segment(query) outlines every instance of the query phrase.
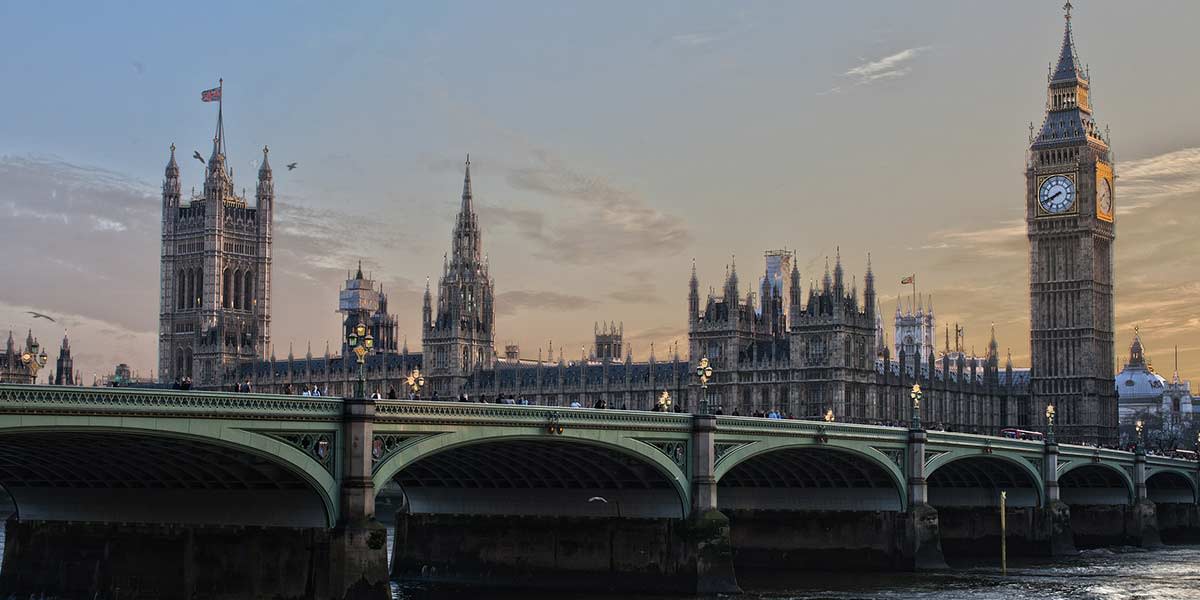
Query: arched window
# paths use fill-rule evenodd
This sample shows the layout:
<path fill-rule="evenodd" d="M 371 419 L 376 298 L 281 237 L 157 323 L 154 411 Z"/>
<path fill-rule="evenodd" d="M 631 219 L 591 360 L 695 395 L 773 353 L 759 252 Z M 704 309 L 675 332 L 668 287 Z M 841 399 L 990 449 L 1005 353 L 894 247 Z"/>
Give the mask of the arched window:
<path fill-rule="evenodd" d="M 185 308 L 187 295 L 186 294 L 186 275 L 185 271 L 181 269 L 178 273 L 176 284 L 177 289 L 176 300 L 176 308 L 181 309 Z"/>
<path fill-rule="evenodd" d="M 176 366 L 174 374 L 175 379 L 181 377 L 185 372 L 185 356 L 183 348 L 177 348 L 176 355 Z"/>
<path fill-rule="evenodd" d="M 248 270 L 244 273 L 244 278 L 243 293 L 244 297 L 243 302 L 243 309 L 248 311 L 253 310 L 254 306 L 253 297 L 254 281 L 252 272 Z"/>
<path fill-rule="evenodd" d="M 201 304 L 201 297 L 203 294 L 203 268 L 196 268 L 194 273 L 195 283 L 194 306 L 198 308 Z"/>
<path fill-rule="evenodd" d="M 232 296 L 232 290 L 231 271 L 227 268 L 223 271 L 222 294 L 222 306 L 225 308 L 231 308 Z"/>
<path fill-rule="evenodd" d="M 242 285 L 243 283 L 241 270 L 235 271 L 233 276 L 234 280 L 233 287 L 234 289 L 232 303 L 234 309 L 240 310 L 244 308 L 242 304 Z"/>
<path fill-rule="evenodd" d="M 192 364 L 193 360 L 193 356 L 192 349 L 188 348 L 185 352 L 185 361 L 184 376 L 191 378 L 193 374 Z"/>
<path fill-rule="evenodd" d="M 194 270 L 189 268 L 186 272 L 186 278 L 187 284 L 186 291 L 187 291 L 184 302 L 185 307 L 191 307 L 194 305 L 195 291 L 195 285 L 196 279 L 194 274 Z"/>

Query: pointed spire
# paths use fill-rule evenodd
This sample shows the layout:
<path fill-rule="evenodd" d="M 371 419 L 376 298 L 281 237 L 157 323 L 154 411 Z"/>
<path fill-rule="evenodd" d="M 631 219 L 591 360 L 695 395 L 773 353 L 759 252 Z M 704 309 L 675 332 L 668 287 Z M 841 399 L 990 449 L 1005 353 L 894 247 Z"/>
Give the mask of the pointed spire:
<path fill-rule="evenodd" d="M 272 171 L 268 158 L 269 150 L 268 146 L 263 146 L 263 158 L 259 170 L 259 180 L 269 178 Z"/>
<path fill-rule="evenodd" d="M 1065 22 L 1063 42 L 1057 65 L 1054 69 L 1051 79 L 1052 82 L 1076 80 L 1086 80 L 1086 76 L 1079 60 L 1074 46 L 1071 22 L 1071 11 L 1073 6 L 1069 0 L 1063 5 Z"/>
<path fill-rule="evenodd" d="M 465 214 L 469 214 L 473 213 L 473 197 L 470 170 L 469 152 L 466 158 L 464 179 L 462 195 L 462 200 L 461 213 Z"/>
<path fill-rule="evenodd" d="M 175 155 L 176 147 L 173 142 L 170 147 L 170 158 L 165 170 L 165 173 L 168 178 L 173 177 L 177 177 L 179 173 L 179 167 Z"/>
<path fill-rule="evenodd" d="M 364 278 L 362 268 L 361 259 L 358 260 L 358 265 L 356 273 L 354 279 L 359 280 L 363 280 Z"/>

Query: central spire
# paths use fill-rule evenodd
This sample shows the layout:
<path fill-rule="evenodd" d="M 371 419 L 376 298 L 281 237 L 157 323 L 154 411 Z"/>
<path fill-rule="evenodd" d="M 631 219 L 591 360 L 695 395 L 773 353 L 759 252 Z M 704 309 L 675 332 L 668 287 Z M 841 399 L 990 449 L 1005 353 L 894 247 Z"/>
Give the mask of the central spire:
<path fill-rule="evenodd" d="M 468 153 L 466 158 L 464 179 L 462 195 L 462 203 L 460 211 L 463 215 L 473 213 L 473 199 L 470 169 L 470 159 Z"/>

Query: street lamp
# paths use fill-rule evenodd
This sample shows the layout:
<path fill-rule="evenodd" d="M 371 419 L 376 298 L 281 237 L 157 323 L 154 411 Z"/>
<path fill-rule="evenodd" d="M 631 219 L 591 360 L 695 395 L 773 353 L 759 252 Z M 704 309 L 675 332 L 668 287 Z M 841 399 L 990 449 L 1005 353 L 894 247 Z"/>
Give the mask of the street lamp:
<path fill-rule="evenodd" d="M 414 368 L 410 373 L 406 379 L 406 384 L 410 389 L 415 399 L 419 399 L 420 390 L 425 386 L 425 379 L 418 368 Z"/>
<path fill-rule="evenodd" d="M 659 409 L 663 412 L 670 412 L 670 408 L 672 403 L 671 397 L 668 391 L 664 390 L 660 396 L 657 402 Z"/>
<path fill-rule="evenodd" d="M 701 384 L 702 392 L 699 409 L 700 414 L 709 414 L 709 405 L 707 393 L 707 383 L 712 377 L 714 372 L 707 357 L 703 357 L 699 363 L 696 372 Z"/>
<path fill-rule="evenodd" d="M 910 397 L 912 404 L 912 412 L 911 425 L 912 429 L 917 430 L 921 429 L 920 417 L 919 414 L 920 404 L 923 394 L 919 384 L 914 384 L 910 392 Z"/>
<path fill-rule="evenodd" d="M 1144 420 L 1138 419 L 1135 424 L 1136 436 L 1136 444 L 1135 451 L 1143 451 L 1143 442 Z"/>
<path fill-rule="evenodd" d="M 834 413 L 832 409 L 828 409 L 824 415 L 824 421 L 831 423 L 835 421 L 835 417 Z"/>
<path fill-rule="evenodd" d="M 1047 443 L 1051 444 L 1055 443 L 1054 436 L 1054 421 L 1056 413 L 1054 405 L 1052 403 L 1047 405 L 1045 412 L 1047 423 Z"/>
<path fill-rule="evenodd" d="M 358 368 L 358 378 L 355 397 L 359 399 L 365 398 L 365 373 L 364 369 L 365 357 L 369 350 L 373 348 L 374 340 L 368 331 L 366 326 L 361 322 L 355 326 L 347 337 L 348 346 L 352 349 L 357 358 Z"/>
<path fill-rule="evenodd" d="M 30 373 L 35 385 L 38 371 L 47 364 L 48 358 L 43 349 L 39 354 L 39 345 L 35 340 L 30 347 L 20 355 L 20 360 Z"/>

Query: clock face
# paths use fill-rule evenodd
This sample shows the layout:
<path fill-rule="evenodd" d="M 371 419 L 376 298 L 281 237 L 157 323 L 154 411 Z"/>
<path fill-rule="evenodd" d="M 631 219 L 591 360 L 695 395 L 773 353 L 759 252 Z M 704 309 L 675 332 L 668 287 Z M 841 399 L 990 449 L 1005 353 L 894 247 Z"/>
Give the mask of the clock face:
<path fill-rule="evenodd" d="M 1098 192 L 1097 204 L 1098 210 L 1102 215 L 1112 215 L 1112 185 L 1109 179 L 1106 178 L 1101 180 Z"/>
<path fill-rule="evenodd" d="M 1072 180 L 1062 175 L 1055 175 L 1045 180 L 1039 188 L 1039 203 L 1044 211 L 1051 214 L 1057 214 L 1065 212 L 1074 204 L 1075 196 L 1075 187 Z"/>

